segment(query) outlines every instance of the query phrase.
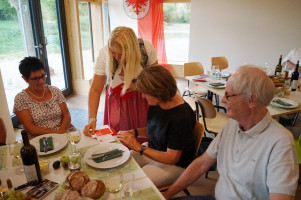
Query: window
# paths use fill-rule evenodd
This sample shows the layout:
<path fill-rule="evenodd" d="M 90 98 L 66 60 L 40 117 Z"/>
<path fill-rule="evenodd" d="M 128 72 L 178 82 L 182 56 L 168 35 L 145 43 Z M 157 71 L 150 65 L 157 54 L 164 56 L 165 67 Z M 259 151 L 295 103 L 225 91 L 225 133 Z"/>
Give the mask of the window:
<path fill-rule="evenodd" d="M 190 13 L 191 3 L 163 3 L 164 26 L 164 32 L 166 52 L 167 59 L 169 64 L 182 64 L 188 61 L 189 43 L 190 21 Z M 167 2 L 169 1 L 164 1 Z"/>
<path fill-rule="evenodd" d="M 82 48 L 82 55 L 83 61 L 84 73 L 85 79 L 88 79 L 92 77 L 94 72 L 93 67 L 94 65 L 93 42 L 91 19 L 91 10 L 90 3 L 88 2 L 78 2 L 79 17 L 80 25 L 81 44 Z"/>

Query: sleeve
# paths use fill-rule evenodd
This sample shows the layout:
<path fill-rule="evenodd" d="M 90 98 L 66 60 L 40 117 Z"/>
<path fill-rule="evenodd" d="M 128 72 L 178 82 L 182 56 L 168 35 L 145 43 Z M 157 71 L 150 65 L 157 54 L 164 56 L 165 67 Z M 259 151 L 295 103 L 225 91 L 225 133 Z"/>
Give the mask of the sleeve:
<path fill-rule="evenodd" d="M 147 40 L 142 40 L 144 41 L 144 45 L 148 56 L 147 66 L 154 64 L 157 60 L 157 53 L 155 49 L 151 43 Z"/>
<path fill-rule="evenodd" d="M 14 106 L 13 111 L 14 113 L 27 109 L 29 109 L 29 107 L 26 99 L 24 94 L 21 93 L 23 92 L 19 93 L 18 93 L 15 98 L 14 101 Z"/>
<path fill-rule="evenodd" d="M 298 176 L 299 172 L 299 168 L 297 160 L 297 155 L 295 145 L 293 139 L 288 137 L 283 137 L 275 143 L 273 148 L 270 154 L 270 157 L 267 168 L 267 185 L 269 189 L 269 193 L 278 193 L 283 194 L 290 195 L 294 196 L 297 188 Z M 289 131 L 287 134 L 291 134 Z"/>
<path fill-rule="evenodd" d="M 209 146 L 206 151 L 209 156 L 214 159 L 217 160 L 217 157 L 220 144 L 223 132 L 223 131 L 218 134 L 217 135 L 213 140 Z"/>
<path fill-rule="evenodd" d="M 56 99 L 55 101 L 59 104 L 66 102 L 66 99 L 60 89 L 56 87 L 52 86 L 54 95 L 55 95 Z"/>
<path fill-rule="evenodd" d="M 107 54 L 107 46 L 105 47 L 103 47 L 100 51 L 95 64 L 95 74 L 100 75 L 106 75 L 106 70 Z"/>

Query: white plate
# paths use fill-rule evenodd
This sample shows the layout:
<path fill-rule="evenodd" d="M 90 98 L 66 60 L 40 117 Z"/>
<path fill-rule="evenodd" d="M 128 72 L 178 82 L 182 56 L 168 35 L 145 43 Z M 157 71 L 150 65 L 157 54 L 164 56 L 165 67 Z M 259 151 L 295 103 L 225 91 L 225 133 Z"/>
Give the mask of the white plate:
<path fill-rule="evenodd" d="M 36 148 L 38 155 L 46 155 L 54 153 L 60 150 L 66 146 L 68 142 L 67 137 L 65 135 L 59 134 L 45 134 L 38 136 L 30 140 L 30 143 Z M 54 149 L 50 151 L 47 151 L 47 153 L 43 152 L 40 152 L 40 146 L 39 139 L 45 137 L 49 137 L 52 136 L 53 141 L 53 145 Z"/>
<path fill-rule="evenodd" d="M 284 98 L 275 97 L 271 102 L 270 104 L 277 107 L 286 108 L 294 108 L 298 107 L 298 103 L 292 100 Z M 279 99 L 287 103 L 293 104 L 291 105 L 293 106 L 287 106 L 281 105 L 272 101 L 275 99 Z"/>
<path fill-rule="evenodd" d="M 228 73 L 222 73 L 222 77 L 225 78 L 227 78 L 232 74 Z"/>
<path fill-rule="evenodd" d="M 92 147 L 85 152 L 84 159 L 87 164 L 93 167 L 97 168 L 101 168 L 103 169 L 116 167 L 124 163 L 128 160 L 130 156 L 130 152 L 128 148 L 125 146 L 121 144 L 115 143 L 102 143 Z M 106 161 L 98 163 L 94 162 L 91 158 L 92 155 L 94 154 L 106 152 L 115 149 L 123 150 L 122 156 Z"/>
<path fill-rule="evenodd" d="M 208 84 L 207 86 L 213 88 L 222 89 L 226 87 L 226 85 L 218 86 L 213 86 Z"/>

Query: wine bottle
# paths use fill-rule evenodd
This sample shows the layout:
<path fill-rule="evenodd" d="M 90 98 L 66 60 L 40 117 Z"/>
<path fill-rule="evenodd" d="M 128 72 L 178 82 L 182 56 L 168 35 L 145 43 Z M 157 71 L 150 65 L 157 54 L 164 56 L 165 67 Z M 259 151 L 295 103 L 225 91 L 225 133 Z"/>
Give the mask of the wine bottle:
<path fill-rule="evenodd" d="M 27 182 L 32 182 L 30 181 L 38 180 L 38 182 L 42 182 L 42 178 L 40 169 L 39 164 L 37 152 L 34 146 L 32 146 L 29 142 L 28 135 L 26 130 L 22 130 L 21 133 L 23 141 L 24 146 L 22 147 L 20 151 L 23 164 L 24 172 L 26 176 Z"/>
<path fill-rule="evenodd" d="M 289 64 L 289 60 L 287 60 L 285 66 L 283 70 L 283 76 L 281 76 L 285 79 L 289 78 L 288 77 L 288 72 L 289 74 L 288 70 L 289 72 L 288 68 Z"/>
<path fill-rule="evenodd" d="M 298 71 L 299 65 L 299 61 L 298 59 L 296 66 L 296 67 L 293 73 L 292 72 L 291 81 L 291 91 L 296 91 L 296 90 L 298 86 L 299 73 Z"/>
<path fill-rule="evenodd" d="M 276 67 L 275 71 L 275 75 L 280 76 L 281 76 L 282 68 L 281 61 L 282 63 L 282 55 L 280 55 L 279 62 L 277 66 Z"/>

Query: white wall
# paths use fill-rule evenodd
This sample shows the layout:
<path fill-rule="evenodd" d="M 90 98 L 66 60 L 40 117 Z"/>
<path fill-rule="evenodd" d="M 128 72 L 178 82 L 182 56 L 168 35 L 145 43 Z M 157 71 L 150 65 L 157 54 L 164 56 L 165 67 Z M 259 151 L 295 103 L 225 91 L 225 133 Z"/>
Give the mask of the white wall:
<path fill-rule="evenodd" d="M 12 123 L 9 112 L 7 101 L 4 88 L 1 72 L 1 68 L 0 70 L 0 116 L 3 120 L 6 127 L 7 134 L 6 141 L 7 144 L 11 142 L 15 141 L 15 137 L 14 130 L 12 124 Z"/>
<path fill-rule="evenodd" d="M 285 57 L 290 50 L 296 47 L 301 47 L 301 1 L 299 0 L 201 0 L 192 0 L 191 5 L 190 41 L 189 54 L 189 62 L 200 61 L 206 68 L 211 66 L 211 56 L 227 56 L 229 63 L 229 67 L 234 70 L 241 65 L 245 63 L 259 65 L 263 66 L 267 61 L 274 67 L 278 62 L 281 53 Z"/>

